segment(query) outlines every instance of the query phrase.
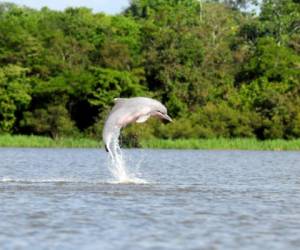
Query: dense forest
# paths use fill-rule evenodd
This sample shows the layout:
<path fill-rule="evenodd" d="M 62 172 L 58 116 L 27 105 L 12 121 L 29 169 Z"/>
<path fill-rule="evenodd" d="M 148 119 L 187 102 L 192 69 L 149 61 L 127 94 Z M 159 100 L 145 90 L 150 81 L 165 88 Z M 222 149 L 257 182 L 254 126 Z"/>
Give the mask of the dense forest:
<path fill-rule="evenodd" d="M 254 14 L 246 10 L 251 1 L 148 0 L 132 0 L 129 7 L 117 15 L 107 15 L 103 13 L 94 13 L 88 8 L 69 8 L 63 11 L 54 11 L 47 8 L 36 10 L 7 3 L 0 3 L 0 133 L 45 135 L 53 137 L 79 136 L 100 138 L 104 121 L 116 97 L 148 96 L 163 101 L 175 121 L 170 124 L 163 124 L 153 119 L 148 123 L 129 127 L 124 132 L 123 139 L 135 139 L 151 137 L 174 139 L 178 138 L 253 137 L 260 139 L 286 138 L 300 138 L 300 0 L 263 0 L 260 4 L 260 11 Z"/>

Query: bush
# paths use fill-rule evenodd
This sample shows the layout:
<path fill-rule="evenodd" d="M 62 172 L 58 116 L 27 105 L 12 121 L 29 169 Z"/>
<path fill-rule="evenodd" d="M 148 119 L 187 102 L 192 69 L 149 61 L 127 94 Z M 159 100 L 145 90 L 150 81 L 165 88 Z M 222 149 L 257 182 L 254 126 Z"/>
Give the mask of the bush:
<path fill-rule="evenodd" d="M 22 126 L 33 131 L 37 134 L 42 135 L 46 135 L 50 136 L 55 139 L 61 137 L 75 136 L 78 135 L 78 130 L 75 126 L 74 122 L 70 118 L 69 114 L 66 108 L 62 105 L 56 104 L 53 104 L 44 109 L 37 109 L 32 112 L 25 112 L 24 118 L 22 122 Z"/>

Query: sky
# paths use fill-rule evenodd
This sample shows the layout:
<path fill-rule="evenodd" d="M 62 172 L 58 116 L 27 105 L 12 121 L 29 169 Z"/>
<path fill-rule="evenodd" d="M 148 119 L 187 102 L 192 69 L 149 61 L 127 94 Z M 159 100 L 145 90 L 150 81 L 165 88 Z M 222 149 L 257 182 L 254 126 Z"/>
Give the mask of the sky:
<path fill-rule="evenodd" d="M 126 8 L 129 4 L 129 0 L 8 0 L 6 1 L 11 2 L 20 5 L 24 5 L 32 8 L 39 9 L 45 6 L 46 6 L 51 9 L 58 10 L 63 10 L 68 7 L 87 7 L 94 10 L 92 11 L 95 12 L 104 12 L 108 14 L 115 14 L 120 12 Z"/>

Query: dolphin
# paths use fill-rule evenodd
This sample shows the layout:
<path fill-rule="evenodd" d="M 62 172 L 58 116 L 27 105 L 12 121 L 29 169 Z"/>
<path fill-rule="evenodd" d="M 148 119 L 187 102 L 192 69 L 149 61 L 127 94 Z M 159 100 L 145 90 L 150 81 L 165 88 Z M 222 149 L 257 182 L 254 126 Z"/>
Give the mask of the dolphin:
<path fill-rule="evenodd" d="M 117 138 L 119 134 L 121 129 L 125 127 L 129 124 L 134 122 L 141 123 L 145 122 L 149 117 L 154 116 L 159 118 L 170 122 L 172 121 L 171 117 L 167 115 L 167 108 L 160 102 L 154 99 L 145 97 L 134 97 L 132 98 L 114 98 L 115 104 L 108 116 L 105 122 L 102 135 L 105 146 L 106 151 L 109 152 L 112 141 Z"/>

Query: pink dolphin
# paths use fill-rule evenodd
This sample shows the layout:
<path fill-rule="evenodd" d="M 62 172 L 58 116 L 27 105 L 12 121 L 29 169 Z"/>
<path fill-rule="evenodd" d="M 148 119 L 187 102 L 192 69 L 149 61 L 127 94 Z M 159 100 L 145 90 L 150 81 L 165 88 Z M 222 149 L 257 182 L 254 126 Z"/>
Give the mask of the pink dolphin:
<path fill-rule="evenodd" d="M 167 108 L 163 104 L 156 100 L 150 98 L 144 97 L 136 97 L 132 98 L 115 98 L 115 105 L 111 111 L 105 123 L 103 131 L 103 139 L 105 146 L 106 151 L 110 150 L 111 143 L 115 136 L 118 136 L 121 129 L 129 124 L 134 122 L 141 123 L 145 122 L 150 116 L 156 116 L 167 121 L 171 122 L 172 120 L 167 113 Z"/>

